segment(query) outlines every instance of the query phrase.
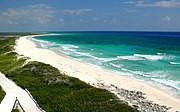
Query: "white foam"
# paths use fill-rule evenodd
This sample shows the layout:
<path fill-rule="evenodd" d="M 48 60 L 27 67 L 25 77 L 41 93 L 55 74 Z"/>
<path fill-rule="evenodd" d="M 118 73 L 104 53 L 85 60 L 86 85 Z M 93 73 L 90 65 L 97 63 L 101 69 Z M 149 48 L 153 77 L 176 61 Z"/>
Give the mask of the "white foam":
<path fill-rule="evenodd" d="M 112 63 L 108 63 L 114 67 L 118 68 L 122 68 L 123 65 L 119 64 L 117 65 Z"/>
<path fill-rule="evenodd" d="M 40 46 L 41 47 L 43 48 L 47 48 L 47 45 L 51 43 L 50 42 L 42 40 L 39 40 L 32 38 L 33 41 L 38 43 Z"/>
<path fill-rule="evenodd" d="M 43 43 L 39 43 L 42 48 L 47 48 Z"/>
<path fill-rule="evenodd" d="M 129 56 L 117 56 L 118 59 L 128 60 L 132 60 L 136 61 L 139 60 L 147 60 L 145 59 L 153 61 L 166 59 L 167 60 L 171 60 L 177 57 L 171 55 L 167 55 L 164 53 L 157 53 L 157 55 L 148 55 L 140 54 L 136 54 Z"/>
<path fill-rule="evenodd" d="M 68 44 L 64 44 L 61 46 L 69 49 L 73 48 L 76 49 L 80 48 L 77 46 Z"/>
<path fill-rule="evenodd" d="M 35 39 L 36 38 L 31 38 L 31 40 L 35 41 L 35 42 L 47 44 L 51 44 L 51 42 L 43 40 Z"/>
<path fill-rule="evenodd" d="M 117 56 L 118 59 L 131 60 L 143 60 L 143 59 L 136 56 Z"/>
<path fill-rule="evenodd" d="M 75 48 L 78 49 L 80 47 L 78 46 L 68 44 L 67 46 L 71 48 Z"/>
<path fill-rule="evenodd" d="M 91 57 L 90 53 L 77 52 L 73 52 L 82 56 L 86 56 Z"/>
<path fill-rule="evenodd" d="M 134 54 L 134 56 L 144 58 L 150 60 L 161 60 L 165 57 L 162 55 L 146 55 L 138 54 Z"/>
<path fill-rule="evenodd" d="M 162 78 L 166 77 L 167 73 L 166 73 L 163 71 L 156 71 L 150 72 L 136 71 L 129 70 L 125 68 L 122 68 L 121 66 L 121 70 L 131 74 L 143 76 L 147 78 Z"/>
<path fill-rule="evenodd" d="M 90 57 L 94 58 L 95 59 L 100 61 L 107 62 L 117 60 L 117 58 L 99 58 L 91 55 Z"/>
<path fill-rule="evenodd" d="M 117 58 L 101 58 L 94 56 L 89 53 L 77 52 L 74 53 L 81 55 L 82 56 L 87 56 L 93 58 L 93 59 L 105 62 L 111 61 L 118 60 Z"/>
<path fill-rule="evenodd" d="M 121 75 L 132 76 L 133 76 L 133 74 L 121 71 L 111 70 L 113 72 L 117 73 Z"/>
<path fill-rule="evenodd" d="M 66 46 L 62 46 L 63 50 L 68 51 L 76 52 L 75 51 L 77 50 L 71 49 L 70 48 Z"/>
<path fill-rule="evenodd" d="M 61 45 L 56 43 L 43 40 L 39 40 L 39 39 L 32 38 L 32 41 L 37 42 L 42 48 L 55 47 L 59 47 Z"/>
<path fill-rule="evenodd" d="M 167 55 L 164 53 L 157 53 L 157 55 Z"/>
<path fill-rule="evenodd" d="M 128 69 L 122 68 L 120 69 L 124 71 L 130 71 Z"/>
<path fill-rule="evenodd" d="M 63 34 L 46 34 L 49 35 L 65 35 Z"/>
<path fill-rule="evenodd" d="M 164 71 L 151 71 L 153 72 L 144 73 L 143 77 L 144 76 L 150 78 L 162 78 L 166 77 L 167 73 Z"/>
<path fill-rule="evenodd" d="M 145 74 L 141 71 L 133 71 L 123 68 L 122 69 L 122 70 L 130 73 L 136 75 L 143 75 Z"/>
<path fill-rule="evenodd" d="M 69 52 L 59 51 L 67 55 L 71 55 L 70 54 Z"/>
<path fill-rule="evenodd" d="M 67 44 L 63 45 L 65 44 L 62 45 L 60 46 L 64 49 L 62 50 L 74 52 L 76 53 L 76 49 L 80 48 L 79 47 L 74 45 Z"/>
<path fill-rule="evenodd" d="M 169 62 L 170 64 L 175 65 L 180 64 L 180 63 L 174 62 Z"/>
<path fill-rule="evenodd" d="M 168 79 L 162 79 L 166 77 L 166 75 L 164 71 L 158 71 L 147 73 L 140 71 L 132 71 L 125 68 L 121 68 L 121 70 L 129 74 L 134 75 L 141 75 L 146 77 L 157 83 L 163 84 L 164 85 L 175 89 L 179 91 L 180 91 L 180 81 L 176 81 Z M 148 74 L 150 75 L 147 75 Z"/>
<path fill-rule="evenodd" d="M 100 53 L 98 54 L 103 55 L 103 53 Z"/>
<path fill-rule="evenodd" d="M 66 35 L 64 34 L 59 34 L 53 33 L 55 34 L 45 34 L 35 35 L 31 36 L 34 37 L 45 36 L 58 35 Z"/>
<path fill-rule="evenodd" d="M 174 88 L 180 91 L 180 81 L 169 80 L 167 79 L 162 79 L 150 78 L 152 80 L 158 83 L 160 83 L 167 86 Z"/>

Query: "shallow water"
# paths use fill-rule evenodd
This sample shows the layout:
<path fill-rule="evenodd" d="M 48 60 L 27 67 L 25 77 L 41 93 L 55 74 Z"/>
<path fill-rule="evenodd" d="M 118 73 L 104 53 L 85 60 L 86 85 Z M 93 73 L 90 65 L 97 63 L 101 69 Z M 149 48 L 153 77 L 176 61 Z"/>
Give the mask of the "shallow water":
<path fill-rule="evenodd" d="M 45 48 L 53 50 L 57 52 L 61 52 L 71 57 L 84 61 L 97 65 L 115 72 L 128 75 L 162 85 L 172 92 L 178 94 L 180 93 L 180 33 L 174 32 L 52 32 L 54 33 L 49 32 L 48 34 L 61 34 L 59 35 L 54 35 L 38 36 L 31 39 L 37 43 L 38 43 L 38 47 Z"/>

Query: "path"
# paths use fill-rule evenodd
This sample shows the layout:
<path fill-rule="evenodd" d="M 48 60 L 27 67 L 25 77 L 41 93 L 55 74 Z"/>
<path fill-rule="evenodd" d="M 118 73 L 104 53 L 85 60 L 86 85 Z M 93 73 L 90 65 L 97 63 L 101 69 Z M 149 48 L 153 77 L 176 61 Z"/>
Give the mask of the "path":
<path fill-rule="evenodd" d="M 12 109 L 16 98 L 17 97 L 20 103 L 25 111 L 26 112 L 41 112 L 39 108 L 38 108 L 34 102 L 25 90 L 24 90 L 18 86 L 13 82 L 7 78 L 6 78 L 4 74 L 0 73 L 0 84 L 3 89 L 6 93 L 6 94 L 0 105 L 0 112 L 11 112 Z"/>

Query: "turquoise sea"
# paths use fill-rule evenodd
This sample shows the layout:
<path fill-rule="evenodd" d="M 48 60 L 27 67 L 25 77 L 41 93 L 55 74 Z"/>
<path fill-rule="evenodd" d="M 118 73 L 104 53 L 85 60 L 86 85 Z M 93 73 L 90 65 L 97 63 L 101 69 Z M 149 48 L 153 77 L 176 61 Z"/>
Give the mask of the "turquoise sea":
<path fill-rule="evenodd" d="M 54 50 L 55 52 L 59 52 L 76 59 L 90 63 L 101 67 L 105 69 L 110 70 L 114 72 L 135 77 L 160 86 L 175 94 L 180 94 L 180 32 L 119 32 L 49 32 L 46 34 L 55 34 L 57 35 L 35 36 L 32 40 L 37 43 L 38 47 L 48 49 Z"/>

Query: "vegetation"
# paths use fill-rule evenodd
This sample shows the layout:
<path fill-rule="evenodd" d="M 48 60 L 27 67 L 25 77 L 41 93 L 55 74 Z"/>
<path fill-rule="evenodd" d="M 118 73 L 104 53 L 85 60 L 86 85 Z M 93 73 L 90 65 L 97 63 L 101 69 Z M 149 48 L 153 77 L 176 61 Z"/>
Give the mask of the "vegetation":
<path fill-rule="evenodd" d="M 6 93 L 5 93 L 1 87 L 0 85 L 0 103 L 2 101 Z"/>
<path fill-rule="evenodd" d="M 14 109 L 10 112 L 20 112 L 19 109 Z"/>
<path fill-rule="evenodd" d="M 16 53 L 12 51 L 16 38 L 8 38 L 6 39 L 0 40 L 0 70 L 9 78 L 15 82 L 20 86 L 29 90 L 32 95 L 38 103 L 40 107 L 48 112 L 133 112 L 137 111 L 137 110 L 129 106 L 125 103 L 121 101 L 113 94 L 106 90 L 100 89 L 95 88 L 76 78 L 70 77 L 64 74 L 59 72 L 59 70 L 49 65 L 38 62 L 30 62 L 26 65 L 22 66 L 26 60 L 26 58 L 22 58 L 18 59 Z"/>
<path fill-rule="evenodd" d="M 36 32 L 4 32 L 2 33 L 2 32 L 0 33 L 0 37 L 6 37 L 6 36 L 9 37 L 9 36 L 12 37 L 13 36 L 13 37 L 16 37 L 16 36 L 36 35 L 36 34 L 41 34 Z M 42 33 L 41 33 L 42 34 Z"/>

